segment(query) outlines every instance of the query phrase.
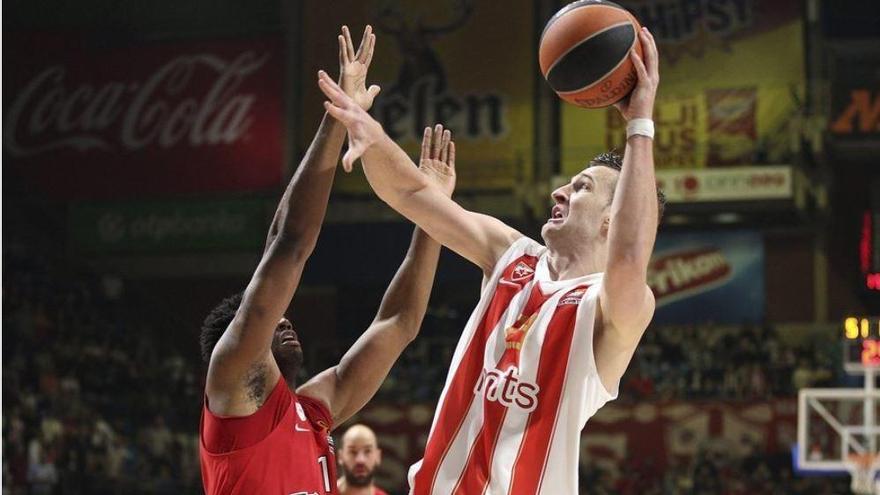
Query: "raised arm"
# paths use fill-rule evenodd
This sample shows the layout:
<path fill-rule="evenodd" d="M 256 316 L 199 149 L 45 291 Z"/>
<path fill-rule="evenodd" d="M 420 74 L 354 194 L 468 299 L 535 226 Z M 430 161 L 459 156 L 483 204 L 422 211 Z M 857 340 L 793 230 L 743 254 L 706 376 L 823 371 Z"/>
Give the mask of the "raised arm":
<path fill-rule="evenodd" d="M 335 424 L 340 424 L 364 406 L 378 389 L 402 351 L 418 334 L 427 306 L 439 257 L 440 245 L 416 226 L 410 247 L 404 260 L 386 291 L 374 321 L 343 357 L 340 364 L 321 373 L 302 386 L 297 392 L 329 403 Z M 447 197 L 451 196 L 455 183 L 455 153 L 449 130 L 441 133 L 425 132 L 419 168 L 414 169 L 432 183 Z"/>
<path fill-rule="evenodd" d="M 325 213 L 335 171 L 346 129 L 330 116 L 325 114 L 316 136 L 283 195 L 270 228 L 263 257 L 246 289 L 234 319 L 219 340 L 211 356 L 206 384 L 206 392 L 215 413 L 230 415 L 249 414 L 258 407 L 268 390 L 278 379 L 280 372 L 271 354 L 271 344 L 275 329 L 289 304 L 298 285 L 305 261 L 314 249 Z M 343 34 L 339 36 L 341 81 L 358 102 L 368 108 L 379 88 L 364 89 L 364 81 L 376 39 L 368 25 L 359 52 L 355 53 L 347 27 L 343 27 Z"/>
<path fill-rule="evenodd" d="M 367 179 L 379 197 L 390 206 L 423 229 L 433 238 L 480 267 L 486 275 L 491 273 L 497 261 L 504 252 L 521 234 L 498 219 L 466 210 L 442 193 L 439 187 L 417 171 L 409 157 L 383 130 L 380 124 L 358 106 L 323 72 L 319 72 L 319 86 L 331 101 L 324 104 L 328 112 L 343 123 L 349 131 L 349 148 L 343 159 L 343 166 L 350 171 L 355 160 L 361 157 Z M 433 132 L 437 133 L 443 128 L 438 126 Z"/>
<path fill-rule="evenodd" d="M 610 383 L 623 374 L 638 342 L 653 315 L 655 304 L 653 295 L 647 284 L 647 271 L 655 241 L 659 214 L 653 155 L 653 139 L 637 134 L 627 138 L 622 168 L 611 207 L 611 217 L 608 236 L 608 259 L 599 300 L 603 322 L 603 338 L 597 344 L 597 358 L 600 375 L 611 375 L 605 383 Z M 651 120 L 656 92 L 659 82 L 658 53 L 653 38 L 644 28 L 639 34 L 645 58 L 644 63 L 634 50 L 630 54 L 638 75 L 638 82 L 629 98 L 617 106 L 626 121 L 638 118 Z"/>

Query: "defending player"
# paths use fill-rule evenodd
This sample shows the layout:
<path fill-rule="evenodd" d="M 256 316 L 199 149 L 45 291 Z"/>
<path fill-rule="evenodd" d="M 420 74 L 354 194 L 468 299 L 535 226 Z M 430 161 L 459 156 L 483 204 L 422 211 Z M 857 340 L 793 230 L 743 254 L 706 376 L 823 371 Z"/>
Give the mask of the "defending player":
<path fill-rule="evenodd" d="M 382 452 L 378 445 L 375 433 L 368 426 L 357 424 L 352 426 L 343 434 L 340 448 L 339 463 L 343 475 L 337 480 L 339 495 L 388 495 L 385 491 L 375 485 L 373 480 L 375 471 L 381 463 L 382 457 Z"/>
<path fill-rule="evenodd" d="M 299 282 L 305 262 L 316 244 L 346 128 L 326 114 L 316 137 L 281 200 L 271 228 L 262 260 L 242 296 L 227 299 L 206 318 L 201 337 L 203 357 L 209 362 L 200 432 L 200 460 L 205 491 L 209 494 L 255 494 L 312 495 L 336 493 L 335 458 L 328 431 L 360 409 L 376 391 L 400 353 L 417 334 L 427 306 L 441 246 L 417 228 L 407 255 L 387 290 L 374 321 L 336 366 L 324 371 L 297 388 L 296 379 L 303 357 L 301 345 L 291 323 L 283 316 Z M 369 108 L 379 88 L 365 89 L 364 81 L 376 39 L 368 26 L 356 54 L 346 27 L 339 38 L 342 85 L 360 108 Z M 454 185 L 454 156 L 447 153 L 453 147 L 448 131 L 425 143 L 419 172 L 450 196 Z"/>
<path fill-rule="evenodd" d="M 410 483 L 414 494 L 576 494 L 580 431 L 598 408 L 616 397 L 619 382 L 654 311 L 655 299 L 645 281 L 663 201 L 655 185 L 652 147 L 653 127 L 651 119 L 659 77 L 657 48 L 650 33 L 643 29 L 639 34 L 646 60 L 631 52 L 639 82 L 629 97 L 617 107 L 628 122 L 625 158 L 606 153 L 592 160 L 589 166 L 551 194 L 556 205 L 541 232 L 546 248 L 492 217 L 466 211 L 413 171 L 406 155 L 382 130 L 380 125 L 357 106 L 322 72 L 318 85 L 331 101 L 324 106 L 349 129 L 349 149 L 342 161 L 347 171 L 360 156 L 368 179 L 378 196 L 438 240 L 480 267 L 485 274 L 482 296 L 459 341 L 433 422 L 424 458 L 410 469 Z"/>

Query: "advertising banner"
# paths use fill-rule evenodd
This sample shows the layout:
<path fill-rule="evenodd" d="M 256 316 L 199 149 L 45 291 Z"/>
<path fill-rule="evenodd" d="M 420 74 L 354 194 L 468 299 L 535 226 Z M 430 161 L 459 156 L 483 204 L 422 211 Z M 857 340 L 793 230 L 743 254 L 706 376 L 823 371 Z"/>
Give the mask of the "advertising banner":
<path fill-rule="evenodd" d="M 136 45 L 125 43 L 100 44 L 71 36 L 60 37 L 38 34 L 16 34 L 5 44 L 17 49 L 4 51 L 3 96 L 3 162 L 54 198 L 110 198 L 224 191 L 250 191 L 271 188 L 280 184 L 283 166 L 282 52 L 280 38 L 228 41 L 173 42 Z"/>
<path fill-rule="evenodd" d="M 217 251 L 259 251 L 264 244 L 269 221 L 268 203 L 261 199 L 231 199 L 227 200 L 102 202 L 75 203 L 70 208 L 69 235 L 71 249 L 81 253 L 91 255 L 191 253 Z"/>
<path fill-rule="evenodd" d="M 756 167 L 728 167 L 716 169 L 673 170 L 658 170 L 656 174 L 657 184 L 663 191 L 668 202 L 672 203 L 771 200 L 780 200 L 791 199 L 793 195 L 792 171 L 790 166 L 760 166 Z"/>
<path fill-rule="evenodd" d="M 880 51 L 874 46 L 844 50 L 842 46 L 835 50 L 831 97 L 831 117 L 829 121 L 829 130 L 834 139 L 844 142 L 869 142 L 873 144 L 880 144 L 880 70 Z"/>
<path fill-rule="evenodd" d="M 637 460 L 663 470 L 671 462 L 691 459 L 708 446 L 719 447 L 736 456 L 745 456 L 755 451 L 773 453 L 787 450 L 795 439 L 797 427 L 797 402 L 791 398 L 767 401 L 729 402 L 713 401 L 677 401 L 626 403 L 613 402 L 603 407 L 587 424 L 581 436 L 581 463 L 598 465 L 615 473 L 623 464 Z M 410 465 L 421 458 L 434 413 L 433 404 L 417 404 L 402 407 L 396 404 L 370 403 L 351 421 L 366 424 L 376 431 L 383 454 L 383 462 L 377 473 L 377 484 L 389 491 L 406 492 L 406 474 Z"/>
<path fill-rule="evenodd" d="M 665 0 L 622 0 L 617 2 L 631 11 L 655 36 L 660 54 L 660 85 L 654 115 L 656 130 L 654 151 L 657 168 L 690 169 L 719 166 L 785 163 L 789 157 L 792 118 L 798 113 L 804 92 L 804 58 L 801 2 L 794 0 L 743 0 L 724 2 Z M 562 174 L 571 176 L 584 167 L 589 159 L 601 152 L 614 149 L 622 152 L 625 146 L 625 123 L 614 107 L 589 111 L 565 103 L 562 107 Z"/>
<path fill-rule="evenodd" d="M 730 323 L 759 322 L 763 320 L 765 295 L 763 239 L 759 233 L 748 231 L 679 233 L 662 233 L 658 236 L 648 274 L 648 283 L 655 295 L 657 306 L 653 322 L 657 324 L 681 324 L 705 322 Z"/>
<path fill-rule="evenodd" d="M 448 0 L 432 3 L 342 0 L 334 3 L 333 11 L 346 14 L 328 15 L 325 2 L 309 1 L 304 3 L 302 46 L 303 121 L 301 125 L 303 147 L 311 141 L 322 111 L 320 103 L 325 99 L 317 87 L 316 71 L 323 69 L 334 77 L 338 74 L 338 51 L 336 37 L 343 22 L 351 28 L 353 38 L 358 45 L 364 25 L 370 22 L 378 37 L 367 84 L 379 84 L 383 89 L 370 111 L 389 135 L 417 160 L 424 127 L 441 122 L 452 130 L 458 157 L 458 190 L 508 190 L 531 177 L 533 134 L 533 91 L 537 68 L 533 2 L 526 0 L 499 2 L 477 2 L 473 0 Z M 337 192 L 370 193 L 362 172 L 352 174 L 338 175 L 335 188 Z"/>

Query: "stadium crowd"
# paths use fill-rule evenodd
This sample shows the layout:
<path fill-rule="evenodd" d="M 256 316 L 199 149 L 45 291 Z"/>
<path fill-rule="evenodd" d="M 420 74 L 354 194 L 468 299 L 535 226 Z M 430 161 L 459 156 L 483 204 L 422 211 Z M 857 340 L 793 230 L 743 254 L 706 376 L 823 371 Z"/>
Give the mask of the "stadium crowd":
<path fill-rule="evenodd" d="M 167 348 L 144 325 L 134 320 L 122 301 L 106 296 L 113 288 L 103 286 L 101 279 L 87 276 L 64 276 L 62 270 L 53 270 L 51 260 L 33 256 L 25 245 L 4 239 L 3 316 L 3 492 L 11 495 L 88 494 L 167 494 L 200 493 L 196 432 L 202 384 L 198 365 Z"/>
<path fill-rule="evenodd" d="M 51 259 L 40 257 L 24 244 L 7 240 L 4 246 L 3 311 L 3 492 L 13 495 L 40 494 L 173 494 L 200 493 L 196 435 L 203 379 L 201 362 L 166 343 L 145 323 L 131 318 L 133 306 L 109 278 L 55 270 Z M 702 399 L 756 400 L 794 395 L 797 388 L 833 379 L 826 369 L 833 369 L 818 345 L 805 353 L 783 347 L 772 328 L 750 326 L 727 328 L 703 325 L 653 328 L 648 331 L 622 386 L 621 400 Z M 806 479 L 792 476 L 788 454 L 756 453 L 744 458 L 730 458 L 722 451 L 707 448 L 701 455 L 660 472 L 650 461 L 633 459 L 611 469 L 584 459 L 581 481 L 584 494 L 680 494 L 835 493 L 846 479 Z M 433 307 L 424 324 L 434 329 L 410 346 L 380 391 L 376 401 L 432 402 L 439 394 L 456 341 L 446 336 L 458 322 L 458 310 Z M 314 345 L 307 360 L 316 370 L 338 356 L 348 343 Z"/>

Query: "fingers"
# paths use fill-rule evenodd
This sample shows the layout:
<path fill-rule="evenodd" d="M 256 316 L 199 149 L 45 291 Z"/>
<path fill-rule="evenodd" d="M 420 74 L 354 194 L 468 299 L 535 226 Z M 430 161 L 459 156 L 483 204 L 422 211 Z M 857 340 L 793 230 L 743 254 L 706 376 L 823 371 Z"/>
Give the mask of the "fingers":
<path fill-rule="evenodd" d="M 646 51 L 645 60 L 648 72 L 655 81 L 659 80 L 659 55 L 655 39 L 647 28 L 643 28 L 641 36 L 642 40 L 643 51 Z"/>
<path fill-rule="evenodd" d="M 340 64 L 344 66 L 349 63 L 344 37 L 342 35 L 338 35 L 339 54 L 339 58 Z"/>
<path fill-rule="evenodd" d="M 366 147 L 360 144 L 354 144 L 354 146 L 350 140 L 349 142 L 349 148 L 343 156 L 342 162 L 344 171 L 348 173 L 352 171 L 353 169 L 354 162 L 360 158 L 366 150 Z"/>
<path fill-rule="evenodd" d="M 431 147 L 431 143 L 433 132 L 431 127 L 426 127 L 423 134 L 423 138 L 421 146 L 421 151 L 420 160 L 426 159 L 430 158 Z"/>
<path fill-rule="evenodd" d="M 359 47 L 358 48 L 355 55 L 357 59 L 363 61 L 364 48 L 368 42 L 370 36 L 373 28 L 369 25 L 367 25 L 364 30 Z"/>
<path fill-rule="evenodd" d="M 434 159 L 439 159 L 441 147 L 442 138 L 443 134 L 443 128 L 441 124 L 437 124 L 434 129 L 434 133 L 431 152 L 430 158 Z"/>
<path fill-rule="evenodd" d="M 450 140 L 448 148 L 448 155 L 447 164 L 453 171 L 455 167 L 455 156 L 456 158 L 455 149 L 455 142 Z"/>
<path fill-rule="evenodd" d="M 632 62 L 638 76 L 639 82 L 643 82 L 647 83 L 650 82 L 647 70 L 644 63 L 640 57 L 634 49 L 630 53 Z"/>
<path fill-rule="evenodd" d="M 443 131 L 441 142 L 441 147 L 440 154 L 439 158 L 441 162 L 447 162 L 448 158 L 448 148 L 451 141 L 451 133 L 448 129 Z"/>
<path fill-rule="evenodd" d="M 368 91 L 369 96 L 374 99 L 380 93 L 381 89 L 378 85 L 371 85 Z"/>
<path fill-rule="evenodd" d="M 345 38 L 345 42 L 347 54 L 349 61 L 355 60 L 355 54 L 353 44 L 348 27 L 344 25 L 342 28 L 343 35 Z"/>
<path fill-rule="evenodd" d="M 353 156 L 352 150 L 350 148 L 344 155 L 342 160 L 343 168 L 346 173 L 350 173 L 353 169 L 353 164 L 356 159 Z"/>
<path fill-rule="evenodd" d="M 325 111 L 334 118 L 344 124 L 350 121 L 349 117 L 346 112 L 346 111 L 336 106 L 329 102 L 325 101 L 324 104 Z"/>
<path fill-rule="evenodd" d="M 373 57 L 376 37 L 375 34 L 370 34 L 366 51 L 366 54 L 363 62 L 368 68 L 370 64 Z"/>
<path fill-rule="evenodd" d="M 319 78 L 318 83 L 319 87 L 324 94 L 330 99 L 333 104 L 344 109 L 351 103 L 351 100 L 338 85 L 335 81 L 333 81 L 323 70 L 318 73 Z"/>

